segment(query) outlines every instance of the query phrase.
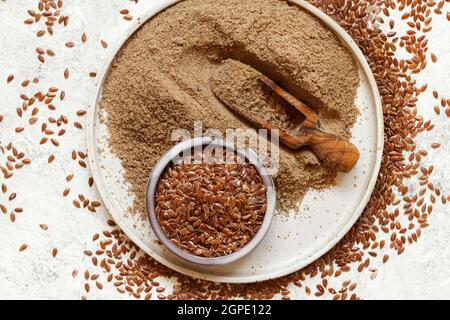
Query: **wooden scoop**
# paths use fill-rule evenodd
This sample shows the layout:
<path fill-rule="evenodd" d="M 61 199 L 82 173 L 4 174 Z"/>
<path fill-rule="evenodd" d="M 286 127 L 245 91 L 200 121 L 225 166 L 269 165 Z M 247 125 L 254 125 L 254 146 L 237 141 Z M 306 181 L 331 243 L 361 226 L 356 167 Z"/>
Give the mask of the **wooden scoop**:
<path fill-rule="evenodd" d="M 340 171 L 347 172 L 351 171 L 356 164 L 360 157 L 358 149 L 351 143 L 338 135 L 321 130 L 318 115 L 311 109 L 288 92 L 281 88 L 273 81 L 260 73 L 258 80 L 260 81 L 305 116 L 306 118 L 299 128 L 296 135 L 291 134 L 271 123 L 254 113 L 246 110 L 235 104 L 222 96 L 223 92 L 223 88 L 217 89 L 220 84 L 215 81 L 211 81 L 211 87 L 217 98 L 235 112 L 255 125 L 260 128 L 267 129 L 278 135 L 281 142 L 288 147 L 292 149 L 297 149 L 306 146 L 310 147 L 316 155 L 326 166 Z"/>

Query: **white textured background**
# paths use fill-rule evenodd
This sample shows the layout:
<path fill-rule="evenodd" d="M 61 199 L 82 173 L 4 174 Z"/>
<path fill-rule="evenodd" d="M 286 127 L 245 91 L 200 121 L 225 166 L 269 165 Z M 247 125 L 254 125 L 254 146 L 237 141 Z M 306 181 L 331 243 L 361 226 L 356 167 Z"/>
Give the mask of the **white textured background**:
<path fill-rule="evenodd" d="M 66 0 L 63 9 L 63 14 L 70 16 L 69 26 L 65 28 L 56 25 L 54 37 L 36 38 L 35 33 L 39 28 L 35 25 L 24 25 L 28 9 L 35 9 L 37 1 L 23 0 L 1 0 L 0 5 L 0 112 L 5 118 L 0 124 L 0 143 L 5 145 L 11 142 L 33 160 L 31 165 L 20 170 L 7 183 L 9 190 L 17 192 L 14 207 L 23 207 L 24 212 L 17 214 L 16 223 L 11 223 L 9 217 L 0 213 L 0 298 L 9 299 L 19 298 L 78 299 L 84 294 L 82 276 L 73 279 L 71 275 L 73 269 L 82 271 L 92 265 L 82 253 L 91 242 L 92 234 L 103 231 L 110 216 L 102 210 L 90 215 L 86 210 L 75 209 L 70 198 L 63 198 L 61 194 L 66 187 L 72 187 L 72 196 L 81 193 L 93 199 L 99 197 L 87 184 L 89 170 L 80 168 L 69 156 L 73 149 L 85 151 L 85 132 L 72 127 L 73 121 L 79 121 L 75 115 L 76 110 L 87 108 L 88 94 L 94 81 L 87 74 L 97 69 L 107 51 L 100 46 L 100 38 L 112 44 L 127 25 L 118 11 L 128 7 L 133 15 L 138 15 L 151 5 L 152 1 L 142 1 L 137 5 L 127 0 Z M 408 247 L 402 256 L 392 256 L 387 264 L 378 266 L 377 277 L 371 281 L 369 271 L 361 274 L 350 273 L 344 277 L 358 283 L 358 295 L 365 299 L 381 299 L 422 298 L 431 299 L 450 298 L 450 212 L 448 206 L 436 204 L 429 220 L 430 227 L 424 231 L 418 243 Z M 422 95 L 418 105 L 421 113 L 435 124 L 435 130 L 419 136 L 419 148 L 430 150 L 424 164 L 435 164 L 435 170 L 431 176 L 431 181 L 447 194 L 449 190 L 450 176 L 448 165 L 450 159 L 449 144 L 450 137 L 449 118 L 434 115 L 433 107 L 436 103 L 431 94 L 433 89 L 450 99 L 450 23 L 443 14 L 434 18 L 433 29 L 428 36 L 431 49 L 438 57 L 438 63 L 433 64 L 429 61 L 427 69 L 417 77 L 419 83 L 428 83 L 428 91 Z M 69 125 L 58 149 L 48 144 L 39 147 L 39 125 L 32 129 L 25 125 L 26 129 L 22 134 L 15 133 L 14 128 L 22 125 L 14 110 L 21 105 L 20 93 L 31 94 L 40 89 L 44 90 L 53 86 L 66 91 L 66 98 L 63 103 L 57 103 L 58 110 L 69 118 Z M 92 290 L 87 298 L 127 298 L 115 291 L 113 286 L 106 286 L 102 291 Z M 43 65 L 37 61 L 35 47 L 49 48 L 56 52 L 56 57 L 47 57 L 47 62 Z M 40 84 L 24 89 L 20 85 L 22 80 L 40 77 Z M 80 45 L 81 32 L 87 32 L 88 44 Z M 428 147 L 434 142 L 442 143 L 442 148 L 433 151 Z M 73 172 L 76 176 L 70 184 L 65 181 L 65 176 Z M 57 158 L 52 164 L 47 165 L 47 158 L 52 152 Z M 71 70 L 71 77 L 65 81 L 63 74 L 65 67 Z M 63 44 L 73 40 L 77 45 L 72 49 L 67 49 Z M 6 77 L 10 74 L 15 74 L 15 81 L 6 85 Z M 292 298 L 305 298 L 303 290 L 296 296 L 294 286 Z M 49 225 L 49 231 L 43 231 L 38 227 L 42 222 Z M 22 253 L 17 249 L 25 242 L 30 247 Z M 58 257 L 52 258 L 51 251 L 55 246 L 58 250 Z M 450 6 L 447 2 L 443 11 L 450 11 Z M 0 193 L 0 204 L 6 197 Z"/>

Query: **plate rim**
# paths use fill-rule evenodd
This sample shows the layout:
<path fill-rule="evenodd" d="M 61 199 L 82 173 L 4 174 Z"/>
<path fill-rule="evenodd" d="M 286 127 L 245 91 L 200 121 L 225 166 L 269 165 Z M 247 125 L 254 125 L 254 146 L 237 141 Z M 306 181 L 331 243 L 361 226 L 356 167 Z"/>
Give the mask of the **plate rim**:
<path fill-rule="evenodd" d="M 360 203 L 352 215 L 337 234 L 324 246 L 311 255 L 300 264 L 295 265 L 262 275 L 254 274 L 247 277 L 227 275 L 207 274 L 184 267 L 170 261 L 146 246 L 122 220 L 124 216 L 115 211 L 123 212 L 115 207 L 106 188 L 103 184 L 103 176 L 98 169 L 96 134 L 96 113 L 101 96 L 103 83 L 115 56 L 133 33 L 154 16 L 171 6 L 184 0 L 155 0 L 151 7 L 141 16 L 135 18 L 137 22 L 131 24 L 111 48 L 104 59 L 104 63 L 98 71 L 93 88 L 89 95 L 92 97 L 89 104 L 86 125 L 86 138 L 89 162 L 89 166 L 93 176 L 97 190 L 107 210 L 120 228 L 134 243 L 158 262 L 176 271 L 194 278 L 224 283 L 245 283 L 260 282 L 285 276 L 301 269 L 310 264 L 322 256 L 335 246 L 349 231 L 358 219 L 369 201 L 376 184 L 381 166 L 382 156 L 384 145 L 384 129 L 382 105 L 376 81 L 364 56 L 359 48 L 347 32 L 330 17 L 314 6 L 303 0 L 287 0 L 287 2 L 297 5 L 310 13 L 323 22 L 330 30 L 334 32 L 349 49 L 359 64 L 369 82 L 376 109 L 377 143 L 375 155 L 375 160 L 368 186 Z"/>

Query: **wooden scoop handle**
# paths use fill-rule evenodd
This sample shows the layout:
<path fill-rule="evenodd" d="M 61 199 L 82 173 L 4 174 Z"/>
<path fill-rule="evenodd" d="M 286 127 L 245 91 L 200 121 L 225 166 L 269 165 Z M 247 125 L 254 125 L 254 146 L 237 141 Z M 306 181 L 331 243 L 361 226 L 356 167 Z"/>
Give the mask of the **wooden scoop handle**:
<path fill-rule="evenodd" d="M 350 142 L 334 134 L 323 131 L 319 129 L 311 129 L 304 133 L 310 136 L 307 143 L 314 151 L 317 156 L 326 166 L 345 172 L 351 171 L 359 159 L 360 155 L 358 149 Z"/>

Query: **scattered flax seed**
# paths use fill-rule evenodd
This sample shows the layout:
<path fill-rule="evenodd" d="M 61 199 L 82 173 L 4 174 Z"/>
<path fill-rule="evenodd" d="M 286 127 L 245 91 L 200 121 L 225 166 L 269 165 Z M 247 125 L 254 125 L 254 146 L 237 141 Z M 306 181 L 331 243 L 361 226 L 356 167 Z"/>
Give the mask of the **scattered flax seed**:
<path fill-rule="evenodd" d="M 69 182 L 73 179 L 74 175 L 73 174 L 69 174 L 71 175 L 66 176 L 66 181 Z"/>
<path fill-rule="evenodd" d="M 82 127 L 81 123 L 78 122 L 74 122 L 74 124 L 75 128 L 79 129 L 83 129 L 83 125 Z"/>
<path fill-rule="evenodd" d="M 12 74 L 7 77 L 7 82 L 8 84 L 14 80 L 14 74 L 13 76 Z"/>
<path fill-rule="evenodd" d="M 124 20 L 129 21 L 133 20 L 133 16 L 128 14 L 126 15 L 124 15 L 123 18 Z"/>
<path fill-rule="evenodd" d="M 106 41 L 102 40 L 101 39 L 101 43 L 102 47 L 106 49 L 107 47 L 108 49 L 108 43 Z"/>
<path fill-rule="evenodd" d="M 61 144 L 57 141 L 59 140 L 53 139 L 51 139 L 51 143 L 55 146 L 57 147 Z"/>
<path fill-rule="evenodd" d="M 41 224 L 39 225 L 42 230 L 47 231 L 48 229 L 48 225 L 46 224 Z"/>
<path fill-rule="evenodd" d="M 55 158 L 55 157 L 53 154 L 49 156 L 48 161 L 49 164 L 53 162 Z"/>
<path fill-rule="evenodd" d="M 78 274 L 78 269 L 77 271 L 76 269 L 72 271 L 72 277 L 75 278 L 76 278 Z"/>
<path fill-rule="evenodd" d="M 81 39 L 82 43 L 86 43 L 87 39 L 87 37 L 86 33 L 82 32 L 84 33 L 82 34 Z"/>
<path fill-rule="evenodd" d="M 82 160 L 79 160 L 79 165 L 84 168 L 86 168 L 87 167 L 86 163 Z"/>
<path fill-rule="evenodd" d="M 22 244 L 19 249 L 19 252 L 22 252 L 28 248 L 28 245 L 26 244 Z"/>
<path fill-rule="evenodd" d="M 95 76 L 96 78 L 97 74 L 96 72 L 91 72 L 90 71 L 89 76 L 94 78 Z"/>
<path fill-rule="evenodd" d="M 437 62 L 437 58 L 435 54 L 433 53 L 431 53 L 431 59 L 433 63 L 436 63 Z"/>
<path fill-rule="evenodd" d="M 434 149 L 437 149 L 442 145 L 438 143 L 434 143 L 430 146 Z"/>
<path fill-rule="evenodd" d="M 52 257 L 55 258 L 57 256 L 58 252 L 57 248 L 53 248 L 52 251 Z"/>
<path fill-rule="evenodd" d="M 70 192 L 70 188 L 66 188 L 63 193 L 64 198 L 65 197 L 68 196 Z"/>
<path fill-rule="evenodd" d="M 91 203 L 92 207 L 96 208 L 101 206 L 101 203 L 97 201 L 92 201 Z"/>
<path fill-rule="evenodd" d="M 115 227 L 116 225 L 116 223 L 115 222 L 111 220 L 107 220 L 107 224 L 111 227 Z"/>
<path fill-rule="evenodd" d="M 73 48 L 75 46 L 74 42 L 68 42 L 64 45 L 69 48 Z"/>
<path fill-rule="evenodd" d="M 69 78 L 70 72 L 69 74 L 69 69 L 65 69 L 64 74 L 64 78 L 67 79 Z"/>
<path fill-rule="evenodd" d="M 436 115 L 440 115 L 440 108 L 438 106 L 434 106 L 434 111 Z"/>
<path fill-rule="evenodd" d="M 436 99 L 438 99 L 439 96 L 437 91 L 435 89 L 433 92 L 433 97 Z"/>

